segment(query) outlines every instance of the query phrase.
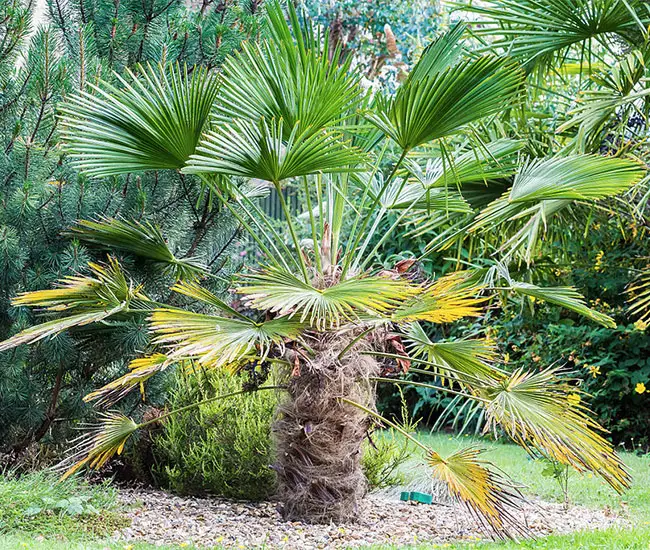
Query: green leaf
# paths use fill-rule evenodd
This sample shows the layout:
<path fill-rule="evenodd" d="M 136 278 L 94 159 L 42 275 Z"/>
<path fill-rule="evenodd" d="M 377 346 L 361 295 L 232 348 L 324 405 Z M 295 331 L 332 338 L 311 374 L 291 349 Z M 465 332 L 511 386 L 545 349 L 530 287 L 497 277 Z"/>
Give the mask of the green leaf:
<path fill-rule="evenodd" d="M 505 110 L 512 105 L 522 90 L 523 72 L 515 62 L 508 58 L 484 56 L 474 60 L 468 60 L 436 74 L 406 81 L 398 90 L 395 97 L 379 108 L 377 113 L 368 113 L 368 119 L 407 151 L 425 143 L 454 133 L 469 123 Z"/>
<path fill-rule="evenodd" d="M 115 73 L 115 78 L 121 83 L 121 89 L 105 81 L 91 87 L 95 93 L 83 92 L 70 97 L 60 109 L 63 140 L 75 166 L 87 174 L 100 177 L 146 170 L 180 169 L 194 151 L 215 101 L 218 86 L 217 75 L 200 67 L 194 68 L 189 76 L 187 67 L 168 66 L 137 66 L 137 75 L 127 68 L 127 79 Z"/>

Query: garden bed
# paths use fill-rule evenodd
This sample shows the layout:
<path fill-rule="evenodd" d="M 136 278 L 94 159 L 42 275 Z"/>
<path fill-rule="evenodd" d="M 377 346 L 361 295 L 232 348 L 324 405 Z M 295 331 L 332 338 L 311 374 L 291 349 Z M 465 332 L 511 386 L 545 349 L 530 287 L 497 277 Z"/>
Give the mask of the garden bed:
<path fill-rule="evenodd" d="M 332 525 L 315 525 L 282 521 L 273 501 L 257 503 L 231 501 L 218 498 L 198 498 L 173 496 L 161 491 L 138 489 L 125 489 L 120 492 L 120 499 L 126 504 L 134 504 L 127 513 L 132 525 L 114 536 L 124 541 L 144 541 L 154 544 L 190 544 L 200 546 L 219 546 L 240 548 L 298 548 L 303 549 L 359 547 L 374 544 L 442 543 L 463 540 L 477 540 L 487 537 L 470 517 L 457 508 L 443 503 L 420 505 L 402 502 L 392 497 L 372 495 L 367 498 L 360 522 L 354 524 Z M 579 506 L 570 506 L 567 511 L 562 504 L 532 500 L 523 507 L 522 520 L 536 536 L 615 527 L 629 528 L 629 521 L 608 510 L 595 510 Z"/>

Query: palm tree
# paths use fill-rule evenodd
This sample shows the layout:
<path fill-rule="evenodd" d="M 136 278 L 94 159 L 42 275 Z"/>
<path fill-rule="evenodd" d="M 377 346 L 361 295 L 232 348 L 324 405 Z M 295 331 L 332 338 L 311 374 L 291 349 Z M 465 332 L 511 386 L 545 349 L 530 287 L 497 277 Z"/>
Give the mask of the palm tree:
<path fill-rule="evenodd" d="M 413 384 L 405 375 L 409 369 L 432 379 L 418 385 L 454 394 L 483 408 L 489 430 L 506 435 L 531 452 L 536 451 L 579 470 L 595 472 L 619 492 L 629 485 L 628 473 L 579 398 L 579 391 L 555 369 L 508 372 L 501 368 L 494 346 L 482 339 L 433 340 L 428 326 L 479 315 L 499 291 L 547 300 L 610 326 L 613 320 L 588 308 L 575 289 L 542 287 L 514 281 L 504 268 L 463 270 L 427 282 L 410 273 L 413 261 L 382 267 L 377 260 L 382 245 L 402 228 L 406 216 L 417 214 L 429 219 L 476 212 L 463 190 L 479 189 L 484 182 L 514 177 L 514 184 L 475 221 L 477 229 L 489 229 L 492 216 L 518 218 L 576 199 L 591 200 L 626 190 L 644 175 L 641 166 L 630 160 L 577 155 L 518 165 L 521 143 L 505 140 L 467 146 L 470 125 L 515 106 L 524 89 L 524 71 L 509 57 L 467 55 L 461 40 L 463 26 L 455 27 L 432 43 L 393 97 L 365 95 L 349 62 L 330 52 L 327 35 L 303 23 L 289 3 L 289 24 L 278 3 L 268 4 L 269 40 L 244 45 L 217 76 L 197 68 L 139 66 L 119 88 L 102 83 L 71 99 L 61 110 L 66 147 L 80 169 L 94 177 L 158 169 L 173 169 L 198 176 L 216 202 L 233 214 L 263 254 L 262 264 L 239 273 L 231 287 L 238 300 L 223 299 L 201 284 L 204 271 L 198 258 L 175 258 L 156 227 L 132 221 L 108 219 L 81 222 L 72 231 L 76 238 L 158 262 L 177 280 L 171 290 L 188 301 L 187 307 L 153 302 L 112 257 L 106 265 L 92 264 L 89 275 L 63 279 L 57 288 L 21 294 L 14 305 L 40 308 L 52 318 L 0 344 L 0 351 L 54 336 L 66 330 L 84 331 L 91 323 L 110 324 L 133 316 L 147 317 L 153 339 L 147 356 L 134 360 L 128 373 L 85 398 L 105 407 L 172 365 L 190 369 L 256 369 L 261 375 L 239 393 L 214 397 L 220 400 L 253 391 L 281 391 L 283 395 L 274 427 L 280 495 L 285 517 L 310 521 L 349 520 L 357 516 L 366 487 L 360 465 L 361 444 L 372 422 L 394 427 L 421 449 L 433 475 L 482 523 L 504 537 L 524 532 L 515 514 L 521 494 L 507 478 L 482 458 L 480 449 L 470 447 L 445 457 L 376 412 L 375 391 L 379 383 Z M 78 441 L 67 463 L 68 475 L 83 466 L 102 467 L 142 427 L 166 417 L 140 423 L 111 410 L 96 427 Z M 286 236 L 259 206 L 259 198 L 275 192 L 285 216 Z M 291 184 L 303 191 L 306 211 L 293 213 L 282 193 Z M 270 367 L 277 371 L 277 385 L 263 379 Z"/>

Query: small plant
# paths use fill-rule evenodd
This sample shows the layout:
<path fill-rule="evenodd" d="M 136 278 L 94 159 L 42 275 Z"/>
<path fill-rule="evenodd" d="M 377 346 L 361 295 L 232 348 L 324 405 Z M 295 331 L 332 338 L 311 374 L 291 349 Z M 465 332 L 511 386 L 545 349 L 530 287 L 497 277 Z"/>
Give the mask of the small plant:
<path fill-rule="evenodd" d="M 119 513 L 115 489 L 107 483 L 92 485 L 77 478 L 71 478 L 61 482 L 56 476 L 42 472 L 25 474 L 19 476 L 12 472 L 0 474 L 0 534 L 22 531 L 36 531 L 44 535 L 51 533 L 71 538 L 78 538 L 86 534 L 97 535 L 106 535 L 125 525 L 125 521 Z"/>
<path fill-rule="evenodd" d="M 556 460 L 544 457 L 539 460 L 545 465 L 541 475 L 545 477 L 551 477 L 556 481 L 563 495 L 563 501 L 565 508 L 568 508 L 570 502 L 569 495 L 569 482 L 570 470 L 568 466 Z"/>

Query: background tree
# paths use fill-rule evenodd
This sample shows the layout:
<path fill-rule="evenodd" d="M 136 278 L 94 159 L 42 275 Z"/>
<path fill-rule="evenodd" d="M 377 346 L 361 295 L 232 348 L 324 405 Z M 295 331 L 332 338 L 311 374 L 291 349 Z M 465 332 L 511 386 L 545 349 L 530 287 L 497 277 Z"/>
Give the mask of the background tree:
<path fill-rule="evenodd" d="M 138 60 L 155 62 L 159 59 L 211 66 L 220 63 L 244 38 L 255 37 L 259 31 L 258 4 L 236 3 L 209 5 L 189 11 L 179 2 L 152 3 L 103 1 L 62 2 L 58 0 L 49 3 L 49 25 L 37 30 L 28 42 L 30 9 L 17 2 L 3 4 L 3 50 L 0 60 L 0 170 L 1 196 L 0 218 L 2 278 L 0 289 L 0 331 L 5 338 L 32 325 L 34 318 L 27 310 L 10 309 L 9 298 L 18 292 L 39 288 L 59 278 L 87 270 L 87 262 L 102 255 L 93 245 L 62 234 L 81 218 L 124 217 L 162 228 L 166 234 L 145 242 L 148 248 L 179 258 L 192 257 L 211 273 L 229 270 L 239 262 L 232 254 L 240 237 L 232 217 L 221 209 L 197 178 L 163 170 L 153 170 L 135 175 L 111 176 L 92 182 L 77 171 L 62 153 L 59 141 L 62 128 L 56 113 L 57 106 L 69 94 L 91 89 L 100 78 L 116 83 L 130 74 L 125 67 Z M 110 340 L 81 341 L 67 335 L 36 348 L 4 354 L 0 360 L 0 438 L 2 445 L 21 452 L 32 441 L 62 441 L 73 423 L 90 412 L 79 396 L 116 376 L 149 338 L 142 322 L 131 322 L 114 331 Z M 150 296 L 167 297 L 171 277 L 160 273 L 154 261 L 140 261 L 127 267 L 151 283 Z M 155 391 L 150 392 L 150 403 L 161 402 Z M 138 402 L 136 398 L 126 406 L 133 408 Z"/>

